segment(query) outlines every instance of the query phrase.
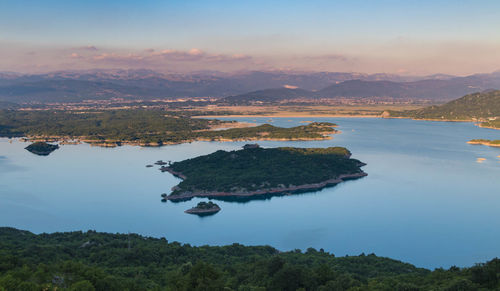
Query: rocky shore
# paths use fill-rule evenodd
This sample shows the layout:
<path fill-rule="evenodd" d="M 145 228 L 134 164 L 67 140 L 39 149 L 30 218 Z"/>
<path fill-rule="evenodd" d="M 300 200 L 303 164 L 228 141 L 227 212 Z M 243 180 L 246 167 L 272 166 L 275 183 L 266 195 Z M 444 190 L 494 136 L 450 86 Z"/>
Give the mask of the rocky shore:
<path fill-rule="evenodd" d="M 187 177 L 181 173 L 179 172 L 177 172 L 170 168 L 171 167 L 162 166 L 160 169 L 160 171 L 164 172 L 168 172 L 177 177 L 182 179 L 186 179 Z"/>
<path fill-rule="evenodd" d="M 287 187 L 283 187 L 267 188 L 254 191 L 237 191 L 233 192 L 203 191 L 187 191 L 172 195 L 167 196 L 165 199 L 173 201 L 179 201 L 188 200 L 195 197 L 204 198 L 231 197 L 249 197 L 263 195 L 278 195 L 297 192 L 319 190 L 329 186 L 335 185 L 344 181 L 352 179 L 355 179 L 367 176 L 365 172 L 341 175 L 339 177 L 321 182 L 312 184 L 294 185 Z M 176 172 L 166 167 L 167 169 L 163 170 L 185 180 L 186 176 L 181 173 Z M 176 185 L 172 189 L 172 191 L 180 190 Z"/>

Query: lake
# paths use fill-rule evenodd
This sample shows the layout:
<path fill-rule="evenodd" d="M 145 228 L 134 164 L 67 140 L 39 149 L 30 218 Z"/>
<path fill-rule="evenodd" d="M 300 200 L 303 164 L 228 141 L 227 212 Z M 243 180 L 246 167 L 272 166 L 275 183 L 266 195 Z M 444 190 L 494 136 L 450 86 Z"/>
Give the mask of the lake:
<path fill-rule="evenodd" d="M 314 192 L 241 203 L 216 201 L 223 209 L 217 215 L 202 218 L 182 212 L 205 198 L 181 203 L 161 202 L 160 194 L 169 192 L 180 180 L 167 173 L 161 173 L 157 166 L 149 168 L 144 167 L 158 160 L 177 161 L 210 153 L 220 149 L 229 150 L 240 149 L 246 142 L 200 142 L 156 148 L 129 147 L 103 148 L 86 145 L 65 145 L 48 156 L 37 156 L 23 149 L 29 144 L 14 140 L 0 138 L 0 225 L 28 230 L 36 233 L 93 229 L 104 232 L 132 232 L 195 245 L 222 245 L 236 242 L 247 245 L 270 245 L 282 250 L 321 248 L 338 256 L 374 253 L 428 268 L 458 266 L 468 266 L 500 256 L 500 157 L 500 148 L 466 144 L 470 138 L 500 139 L 500 131 L 476 127 L 471 123 L 418 121 L 398 119 L 354 118 L 273 118 L 271 124 L 288 127 L 302 124 L 304 120 L 337 122 L 342 133 L 334 135 L 333 140 L 300 142 L 258 142 L 263 147 L 291 146 L 300 147 L 344 146 L 351 150 L 353 157 L 368 164 L 362 169 L 368 173 L 367 177 Z M 239 121 L 266 123 L 270 118 L 238 118 Z M 486 158 L 484 162 L 477 162 L 477 158 Z"/>

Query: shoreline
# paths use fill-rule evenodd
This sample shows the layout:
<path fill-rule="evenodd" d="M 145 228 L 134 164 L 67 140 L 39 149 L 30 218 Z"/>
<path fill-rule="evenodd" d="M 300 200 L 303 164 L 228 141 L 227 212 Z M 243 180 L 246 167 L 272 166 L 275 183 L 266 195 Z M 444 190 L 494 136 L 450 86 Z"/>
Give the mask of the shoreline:
<path fill-rule="evenodd" d="M 428 121 L 451 122 L 470 122 L 475 123 L 475 125 L 481 128 L 487 128 L 491 129 L 500 130 L 500 128 L 488 126 L 481 125 L 480 121 L 470 119 L 466 120 L 437 119 L 425 118 L 421 119 L 410 117 L 398 117 L 384 116 L 384 114 L 376 115 L 351 115 L 333 114 L 293 115 L 259 115 L 243 114 L 241 115 L 218 115 L 196 116 L 191 116 L 194 118 L 209 118 L 213 119 L 222 118 L 260 118 L 258 117 L 267 118 L 312 118 L 316 117 L 321 118 L 371 118 L 394 119 L 408 119 L 418 121 Z"/>
<path fill-rule="evenodd" d="M 41 135 L 25 136 L 14 136 L 23 142 L 41 142 L 58 143 L 61 145 L 75 145 L 85 143 L 91 146 L 107 147 L 110 148 L 126 145 L 146 147 L 157 147 L 195 142 L 199 141 L 230 142 L 259 141 L 314 141 L 329 140 L 333 138 L 332 135 L 342 133 L 336 129 L 337 125 L 329 127 L 323 131 L 317 133 L 320 137 L 292 137 L 288 138 L 272 137 L 268 137 L 258 134 L 251 137 L 227 138 L 216 135 L 221 129 L 226 130 L 236 128 L 251 128 L 258 125 L 248 122 L 224 122 L 215 126 L 202 130 L 192 131 L 194 137 L 175 141 L 167 141 L 151 142 L 107 139 L 98 140 L 92 139 L 87 136 L 45 136 Z M 214 134 L 214 137 L 198 136 L 197 135 L 204 132 Z M 7 136 L 5 138 L 14 138 Z"/>
<path fill-rule="evenodd" d="M 401 117 L 381 116 L 381 118 L 386 119 L 409 119 L 417 121 L 432 121 L 451 122 L 478 122 L 475 120 L 460 120 L 442 119 L 438 119 L 424 118 L 418 119 L 420 118 L 406 117 Z"/>
<path fill-rule="evenodd" d="M 482 128 L 487 128 L 491 129 L 500 130 L 500 128 L 488 126 L 484 126 L 480 124 L 483 122 L 479 121 L 470 119 L 468 120 L 460 120 L 440 119 L 431 119 L 427 118 L 423 119 L 419 119 L 411 117 L 396 117 L 386 116 L 382 116 L 379 118 L 388 119 L 408 119 L 418 121 L 426 121 L 445 122 L 470 122 L 474 123 L 475 126 Z"/>
<path fill-rule="evenodd" d="M 205 191 L 185 192 L 178 195 L 168 195 L 165 200 L 178 201 L 189 200 L 196 197 L 201 198 L 233 197 L 237 198 L 238 197 L 245 198 L 266 195 L 280 195 L 289 192 L 321 190 L 326 187 L 338 184 L 347 180 L 360 178 L 369 175 L 362 171 L 361 172 L 352 174 L 345 174 L 338 177 L 321 182 L 280 188 L 268 188 L 254 191 L 242 192 L 231 192 L 209 191 Z M 179 178 L 186 177 L 182 174 L 169 169 L 164 170 Z M 178 190 L 178 186 L 173 186 L 172 191 Z"/>
<path fill-rule="evenodd" d="M 468 144 L 477 145 L 483 145 L 493 147 L 500 147 L 500 143 L 496 144 L 490 142 L 492 142 L 491 140 L 489 141 L 477 141 L 471 140 L 467 142 Z"/>
<path fill-rule="evenodd" d="M 486 126 L 479 124 L 477 124 L 478 127 L 483 128 L 493 129 L 500 130 L 500 128 L 490 126 Z"/>
<path fill-rule="evenodd" d="M 290 115 L 282 115 L 278 114 L 274 115 L 260 115 L 243 114 L 239 115 L 218 115 L 196 116 L 192 116 L 192 118 L 202 118 L 200 119 L 207 118 L 213 119 L 222 118 L 256 118 L 260 117 L 265 118 L 311 118 L 315 117 L 326 118 L 328 117 L 335 118 L 335 117 L 340 118 L 344 117 L 349 118 L 380 118 L 382 115 L 352 115 L 326 114 L 304 115 L 298 115 L 294 114 Z"/>
<path fill-rule="evenodd" d="M 145 147 L 158 147 L 188 143 L 197 142 L 233 142 L 256 141 L 315 141 L 330 140 L 334 138 L 330 135 L 341 133 L 337 130 L 330 132 L 324 132 L 324 137 L 312 138 L 268 138 L 262 137 L 240 138 L 231 139 L 225 138 L 207 138 L 203 137 L 175 142 L 148 143 L 146 142 L 118 141 L 109 140 L 95 141 L 83 138 L 45 137 L 38 137 L 40 136 L 32 137 L 16 137 L 22 142 L 39 142 L 58 143 L 61 145 L 69 145 L 88 144 L 91 146 L 95 146 L 108 148 L 112 148 L 127 145 Z"/>

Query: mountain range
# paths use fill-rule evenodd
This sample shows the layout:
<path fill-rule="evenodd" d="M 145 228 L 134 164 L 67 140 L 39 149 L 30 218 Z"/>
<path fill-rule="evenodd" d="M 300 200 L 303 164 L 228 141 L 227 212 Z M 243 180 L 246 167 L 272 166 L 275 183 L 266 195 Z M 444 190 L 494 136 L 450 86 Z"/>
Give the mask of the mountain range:
<path fill-rule="evenodd" d="M 146 70 L 87 70 L 85 71 L 63 71 L 40 74 L 23 74 L 8 72 L 0 72 L 0 101 L 17 103 L 30 102 L 77 102 L 85 100 L 103 100 L 115 98 L 132 99 L 162 99 L 188 97 L 208 97 L 219 98 L 229 102 L 280 101 L 301 98 L 336 98 L 340 97 L 351 98 L 386 97 L 396 99 L 421 99 L 441 101 L 451 100 L 466 94 L 500 87 L 500 72 L 459 77 L 441 74 L 422 77 L 392 75 L 394 74 L 372 74 L 329 72 L 304 73 L 276 71 L 268 72 L 257 71 L 236 73 L 206 72 L 197 72 L 189 74 L 169 74 Z"/>

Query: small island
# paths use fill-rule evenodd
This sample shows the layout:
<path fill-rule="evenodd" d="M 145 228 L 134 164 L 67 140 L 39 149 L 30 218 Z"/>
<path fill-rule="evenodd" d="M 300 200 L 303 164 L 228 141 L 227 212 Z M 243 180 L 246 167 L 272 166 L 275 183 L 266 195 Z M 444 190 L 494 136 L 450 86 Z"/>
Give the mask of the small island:
<path fill-rule="evenodd" d="M 204 197 L 220 199 L 257 199 L 272 195 L 281 195 L 318 190 L 334 185 L 346 180 L 359 178 L 368 175 L 359 168 L 366 164 L 351 158 L 351 153 L 343 147 L 315 148 L 295 148 L 291 147 L 269 148 L 263 148 L 256 146 L 247 147 L 241 150 L 231 151 L 220 150 L 211 154 L 173 163 L 160 169 L 163 172 L 168 172 L 179 178 L 183 179 L 164 199 L 174 201 L 184 201 L 196 197 Z"/>
<path fill-rule="evenodd" d="M 47 156 L 48 155 L 60 147 L 57 145 L 49 144 L 45 142 L 35 142 L 24 148 L 34 154 L 43 156 Z"/>
<path fill-rule="evenodd" d="M 194 207 L 185 211 L 185 213 L 198 215 L 201 216 L 213 215 L 220 211 L 221 209 L 218 205 L 210 201 L 208 202 L 200 202 Z"/>
<path fill-rule="evenodd" d="M 480 139 L 474 139 L 467 142 L 470 144 L 484 145 L 488 146 L 495 147 L 500 147 L 500 140 L 496 140 Z"/>

